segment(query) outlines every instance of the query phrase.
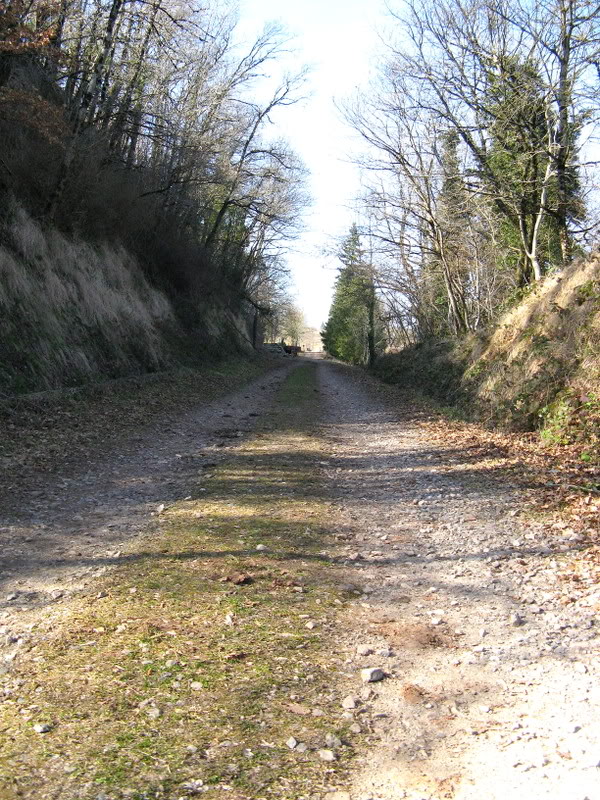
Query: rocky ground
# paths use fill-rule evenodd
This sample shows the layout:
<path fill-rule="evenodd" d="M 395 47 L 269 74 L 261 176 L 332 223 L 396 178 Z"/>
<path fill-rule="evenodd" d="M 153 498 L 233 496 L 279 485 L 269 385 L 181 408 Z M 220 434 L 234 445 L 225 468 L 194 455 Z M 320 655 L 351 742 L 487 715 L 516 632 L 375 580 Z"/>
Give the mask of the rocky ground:
<path fill-rule="evenodd" d="M 352 580 L 363 587 L 366 596 L 349 609 L 341 669 L 355 676 L 356 696 L 348 700 L 348 711 L 363 729 L 369 746 L 356 760 L 350 793 L 352 800 L 407 798 L 491 798 L 516 797 L 591 800 L 600 797 L 600 758 L 598 608 L 600 593 L 592 581 L 571 581 L 573 566 L 585 551 L 585 538 L 563 524 L 553 527 L 532 515 L 532 478 L 511 455 L 468 439 L 463 448 L 430 439 L 428 414 L 407 406 L 400 410 L 374 396 L 372 386 L 357 385 L 346 367 L 325 364 L 320 375 L 330 411 L 325 433 L 331 442 L 331 457 L 324 467 L 338 500 L 340 539 Z M 359 688 L 361 669 L 379 667 L 387 677 Z"/>
<path fill-rule="evenodd" d="M 598 800 L 600 796 L 600 757 L 598 612 L 600 597 L 593 558 L 599 509 L 589 499 L 584 527 L 545 512 L 548 484 L 508 447 L 502 448 L 471 427 L 449 429 L 434 413 L 340 364 L 314 360 L 319 389 L 314 418 L 305 421 L 320 441 L 318 471 L 332 536 L 321 556 L 337 566 L 352 600 L 336 607 L 335 622 L 327 627 L 325 664 L 336 706 L 331 729 L 348 731 L 346 737 L 332 734 L 318 752 L 326 770 L 329 756 L 344 767 L 325 774 L 325 787 L 289 791 L 289 797 L 340 800 L 503 799 L 507 793 L 536 800 Z M 289 373 L 307 361 L 299 359 L 210 405 L 172 417 L 169 426 L 133 435 L 123 446 L 90 461 L 84 471 L 59 474 L 14 493 L 20 500 L 4 508 L 0 617 L 4 675 L 24 664 L 48 613 L 93 586 L 121 558 L 119 549 L 160 529 L 163 508 L 183 499 L 192 478 L 229 455 L 272 413 L 274 393 Z M 302 738 L 291 722 L 285 747 L 294 752 Z M 246 793 L 234 796 L 251 799 L 270 795 Z M 74 798 L 71 788 L 53 796 Z M 289 697 L 302 703 L 302 691 Z M 305 706 L 296 706 L 300 722 Z"/>
<path fill-rule="evenodd" d="M 40 460 L 37 449 L 22 456 L 17 452 L 6 467 L 1 491 L 2 511 L 0 525 L 0 632 L 14 640 L 13 625 L 34 624 L 37 609 L 42 609 L 87 586 L 91 580 L 118 562 L 121 547 L 137 535 L 149 534 L 160 526 L 160 508 L 181 497 L 190 473 L 210 472 L 210 463 L 253 429 L 259 419 L 272 405 L 273 395 L 293 365 L 291 361 L 286 361 L 235 391 L 207 403 L 196 401 L 195 407 L 182 413 L 175 407 L 166 408 L 148 425 L 139 425 L 102 447 L 110 432 L 95 438 L 95 450 L 86 449 L 53 470 L 43 461 L 43 470 L 35 466 Z M 62 451 L 70 448 L 72 431 L 63 428 L 55 434 L 63 443 Z M 101 421 L 105 429 L 111 427 L 110 419 Z"/>

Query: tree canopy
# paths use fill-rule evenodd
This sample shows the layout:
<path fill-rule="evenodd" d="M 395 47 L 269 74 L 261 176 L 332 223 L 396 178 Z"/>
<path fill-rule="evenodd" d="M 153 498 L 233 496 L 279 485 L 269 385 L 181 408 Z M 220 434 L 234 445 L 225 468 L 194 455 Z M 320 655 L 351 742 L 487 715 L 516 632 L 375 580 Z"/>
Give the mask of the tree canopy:
<path fill-rule="evenodd" d="M 442 0 L 433 4 L 420 0 L 407 0 L 401 12 L 391 11 L 387 53 L 372 86 L 345 104 L 345 117 L 367 145 L 366 155 L 358 159 L 367 178 L 362 204 L 372 234 L 373 248 L 372 264 L 387 317 L 394 318 L 395 345 L 434 335 L 459 335 L 491 323 L 508 298 L 540 279 L 550 270 L 560 268 L 585 249 L 589 234 L 599 227 L 585 199 L 594 185 L 592 165 L 585 165 L 583 129 L 589 138 L 598 122 L 600 19 L 596 6 L 585 0 L 545 0 L 536 4 L 521 0 Z"/>
<path fill-rule="evenodd" d="M 235 41 L 236 16 L 228 3 L 169 0 L 56 0 L 8 0 L 0 6 L 0 138 L 4 144 L 0 162 L 0 201 L 6 210 L 14 198 L 45 224 L 95 240 L 120 241 L 139 256 L 149 276 L 191 306 L 200 298 L 219 296 L 235 306 L 247 300 L 257 303 L 265 283 L 278 280 L 284 271 L 281 248 L 298 233 L 300 212 L 307 201 L 304 185 L 304 167 L 285 141 L 267 135 L 271 114 L 298 101 L 304 80 L 302 71 L 271 84 L 270 96 L 257 102 L 257 87 L 275 62 L 286 50 L 286 37 L 275 24 L 266 28 L 245 50 Z"/>

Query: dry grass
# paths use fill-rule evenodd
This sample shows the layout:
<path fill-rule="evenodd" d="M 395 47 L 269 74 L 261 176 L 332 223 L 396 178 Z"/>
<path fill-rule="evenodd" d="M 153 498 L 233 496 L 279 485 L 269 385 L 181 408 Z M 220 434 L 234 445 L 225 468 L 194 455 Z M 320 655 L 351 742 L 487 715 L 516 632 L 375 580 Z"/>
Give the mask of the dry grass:
<path fill-rule="evenodd" d="M 600 440 L 600 257 L 576 263 L 548 277 L 538 285 L 516 306 L 503 315 L 489 335 L 472 334 L 460 340 L 427 341 L 399 353 L 386 356 L 376 365 L 375 374 L 388 382 L 407 386 L 421 391 L 445 405 L 450 413 L 517 431 L 527 431 L 542 428 L 545 436 L 558 443 L 578 441 L 589 445 L 583 456 L 590 455 Z"/>
<path fill-rule="evenodd" d="M 501 318 L 484 351 L 476 358 L 472 356 L 468 372 L 474 391 L 475 402 L 480 409 L 486 409 L 491 420 L 523 428 L 539 427 L 553 414 L 552 405 L 565 396 L 597 400 L 600 377 L 600 348 L 598 337 L 600 330 L 600 260 L 595 259 L 575 264 L 558 273 L 550 276 L 516 307 Z"/>
<path fill-rule="evenodd" d="M 0 311 L 3 321 L 0 343 L 3 353 L 3 362 L 0 366 L 0 387 L 8 392 L 53 388 L 80 383 L 94 375 L 118 375 L 158 368 L 168 360 L 163 341 L 164 329 L 175 324 L 173 311 L 165 295 L 149 285 L 137 263 L 123 248 L 104 245 L 93 246 L 82 241 L 67 238 L 55 230 L 45 231 L 18 207 L 1 238 L 6 243 L 0 246 Z"/>
<path fill-rule="evenodd" d="M 256 437 L 233 451 L 230 460 L 200 484 L 189 486 L 189 498 L 166 510 L 162 534 L 122 553 L 122 564 L 87 597 L 75 598 L 37 633 L 35 647 L 2 679 L 0 798 L 87 800 L 103 794 L 111 798 L 172 798 L 192 796 L 195 787 L 204 797 L 263 798 L 293 799 L 312 796 L 342 771 L 351 749 L 343 746 L 335 763 L 324 764 L 317 753 L 329 731 L 345 738 L 348 731 L 339 722 L 339 691 L 332 676 L 329 654 L 335 617 L 345 595 L 336 588 L 336 569 L 322 552 L 328 541 L 328 501 L 322 494 L 317 467 L 323 444 L 303 428 L 302 418 L 314 407 L 313 366 L 296 369 L 284 386 L 277 403 L 280 411 Z M 285 744 L 290 735 L 309 746 L 305 752 L 293 751 Z M 50 731 L 37 734 L 35 724 L 48 724 Z"/>

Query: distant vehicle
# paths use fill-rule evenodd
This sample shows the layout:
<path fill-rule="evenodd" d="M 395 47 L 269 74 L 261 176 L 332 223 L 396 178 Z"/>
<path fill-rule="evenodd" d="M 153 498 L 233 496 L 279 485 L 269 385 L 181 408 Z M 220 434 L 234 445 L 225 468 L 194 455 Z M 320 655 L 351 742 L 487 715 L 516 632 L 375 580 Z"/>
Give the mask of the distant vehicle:
<path fill-rule="evenodd" d="M 273 355 L 276 355 L 284 357 L 288 355 L 285 351 L 284 347 L 278 343 L 265 343 L 262 348 L 267 352 Z"/>

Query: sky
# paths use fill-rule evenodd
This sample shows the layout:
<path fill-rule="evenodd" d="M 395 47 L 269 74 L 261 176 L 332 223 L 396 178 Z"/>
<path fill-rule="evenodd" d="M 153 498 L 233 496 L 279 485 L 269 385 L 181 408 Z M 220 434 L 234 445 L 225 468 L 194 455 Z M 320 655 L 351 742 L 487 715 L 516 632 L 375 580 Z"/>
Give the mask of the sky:
<path fill-rule="evenodd" d="M 366 87 L 379 44 L 377 32 L 383 19 L 383 3 L 379 0 L 239 0 L 240 16 L 238 36 L 248 40 L 260 32 L 267 22 L 280 22 L 293 37 L 294 53 L 279 67 L 292 73 L 307 64 L 311 69 L 303 95 L 307 98 L 297 105 L 284 109 L 274 117 L 273 136 L 285 137 L 304 162 L 310 173 L 308 188 L 314 202 L 305 215 L 305 232 L 291 246 L 287 261 L 292 277 L 291 293 L 310 326 L 320 328 L 327 318 L 336 271 L 336 259 L 330 254 L 335 248 L 335 242 L 345 235 L 356 218 L 353 201 L 360 192 L 360 172 L 348 159 L 359 144 L 349 128 L 341 119 L 334 103 L 350 96 L 359 87 Z"/>

